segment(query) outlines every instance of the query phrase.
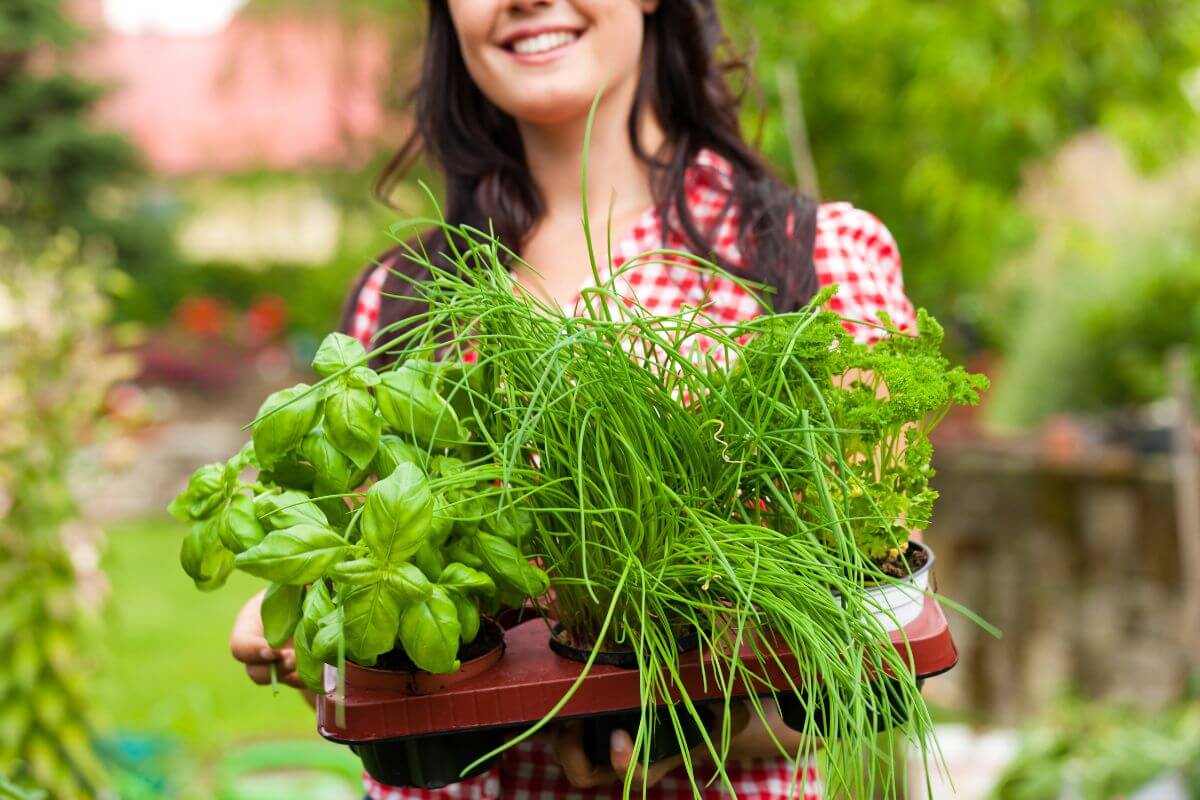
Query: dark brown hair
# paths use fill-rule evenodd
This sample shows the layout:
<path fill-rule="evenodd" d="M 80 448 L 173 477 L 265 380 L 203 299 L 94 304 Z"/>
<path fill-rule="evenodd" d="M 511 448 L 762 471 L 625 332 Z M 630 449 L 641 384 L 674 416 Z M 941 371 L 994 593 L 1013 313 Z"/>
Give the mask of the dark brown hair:
<path fill-rule="evenodd" d="M 730 73 L 747 71 L 745 61 L 720 57 L 726 42 L 714 0 L 665 0 L 647 17 L 642 72 L 629 123 L 629 135 L 636 155 L 650 167 L 653 194 L 662 220 L 670 220 L 692 253 L 716 260 L 709 230 L 701 230 L 689 208 L 685 183 L 686 172 L 701 150 L 709 149 L 731 163 L 733 185 L 728 206 L 737 208 L 741 265 L 721 263 L 722 267 L 773 288 L 776 311 L 797 309 L 816 293 L 818 285 L 812 259 L 816 204 L 775 178 L 742 135 L 738 114 L 741 98 L 730 86 Z M 467 72 L 446 0 L 429 0 L 428 31 L 419 81 L 413 93 L 416 129 L 380 175 L 375 192 L 385 203 L 418 157 L 425 153 L 445 177 L 445 219 L 486 230 L 490 224 L 501 241 L 518 250 L 543 212 L 543 201 L 526 166 L 522 142 L 515 121 L 485 97 Z M 666 133 L 663 153 L 645 153 L 637 135 L 637 121 L 648 106 Z M 380 316 L 380 326 L 406 318 L 417 310 L 409 301 L 385 300 Z M 418 268 L 394 250 L 382 259 L 395 270 L 420 279 Z M 446 241 L 437 230 L 421 241 L 430 255 L 446 251 Z M 405 295 L 403 279 L 393 277 L 396 291 Z"/>

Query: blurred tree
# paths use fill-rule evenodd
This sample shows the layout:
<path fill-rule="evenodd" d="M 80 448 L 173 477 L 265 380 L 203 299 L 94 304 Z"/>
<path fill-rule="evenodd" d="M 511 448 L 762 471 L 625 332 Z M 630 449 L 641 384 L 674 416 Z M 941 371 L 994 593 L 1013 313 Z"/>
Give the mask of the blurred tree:
<path fill-rule="evenodd" d="M 0 5 L 0 223 L 21 237 L 42 238 L 66 227 L 79 232 L 89 247 L 115 251 L 123 267 L 136 275 L 169 259 L 172 249 L 167 228 L 137 211 L 139 196 L 132 181 L 140 174 L 136 153 L 122 137 L 95 130 L 90 120 L 91 111 L 104 92 L 103 88 L 76 78 L 63 69 L 59 57 L 82 37 L 65 15 L 62 0 L 5 0 Z"/>
<path fill-rule="evenodd" d="M 1081 131 L 1100 126 L 1120 136 L 1146 168 L 1164 164 L 1195 135 L 1200 101 L 1200 5 L 1192 0 L 982 0 L 946 3 L 918 0 L 725 0 L 726 18 L 739 42 L 758 42 L 758 74 L 771 110 L 779 106 L 778 64 L 796 64 L 815 163 L 824 195 L 832 199 L 847 199 L 879 215 L 895 233 L 904 254 L 907 287 L 914 300 L 948 319 L 976 325 L 984 320 L 986 299 L 982 293 L 993 267 L 1030 240 L 1032 229 L 1016 198 L 1024 170 Z M 781 166 L 790 162 L 786 132 L 773 116 L 763 133 L 763 149 Z"/>
<path fill-rule="evenodd" d="M 1100 413 L 1133 409 L 1168 397 L 1168 377 L 1165 369 L 1167 353 L 1177 345 L 1200 345 L 1200 225 L 1164 226 L 1130 237 L 1080 231 L 1062 246 L 1052 271 L 1053 283 L 1029 297 L 1026 305 L 1017 311 L 1003 377 L 988 400 L 988 412 L 993 422 L 1005 428 L 1035 425 L 1051 415 L 1063 413 Z"/>

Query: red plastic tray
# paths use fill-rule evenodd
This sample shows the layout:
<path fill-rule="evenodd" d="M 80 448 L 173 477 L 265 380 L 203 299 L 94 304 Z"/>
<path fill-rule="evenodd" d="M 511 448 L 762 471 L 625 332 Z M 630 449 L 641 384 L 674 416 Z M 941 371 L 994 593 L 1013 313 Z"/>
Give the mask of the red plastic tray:
<path fill-rule="evenodd" d="M 414 694 L 402 676 L 394 679 L 395 687 L 380 688 L 391 680 L 379 671 L 347 665 L 344 726 L 337 725 L 333 667 L 326 667 L 326 693 L 317 699 L 318 730 L 324 737 L 342 743 L 370 742 L 475 729 L 518 726 L 541 720 L 577 680 L 584 665 L 554 654 L 548 646 L 549 630 L 541 618 L 525 621 L 505 633 L 506 651 L 494 666 L 482 673 L 428 694 Z M 902 632 L 892 633 L 892 642 L 903 655 L 910 648 L 917 677 L 931 677 L 951 669 L 959 658 L 941 606 L 928 597 L 922 614 Z M 559 714 L 560 719 L 633 709 L 641 706 L 638 671 L 595 664 L 587 678 Z M 681 673 L 687 693 L 694 700 L 720 699 L 724 691 L 705 669 L 709 659 L 694 652 L 681 656 Z M 789 686 L 779 666 L 770 664 L 765 676 L 777 691 Z M 794 670 L 796 658 L 786 651 L 779 656 L 784 669 Z M 762 687 L 741 686 L 739 693 L 743 696 L 767 691 Z M 764 669 L 755 664 L 747 648 L 742 655 L 756 671 Z"/>

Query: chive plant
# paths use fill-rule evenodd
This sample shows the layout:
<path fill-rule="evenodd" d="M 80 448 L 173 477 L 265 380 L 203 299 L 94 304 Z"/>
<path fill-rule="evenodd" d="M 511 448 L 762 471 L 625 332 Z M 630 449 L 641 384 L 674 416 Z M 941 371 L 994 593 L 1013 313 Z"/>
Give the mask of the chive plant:
<path fill-rule="evenodd" d="M 901 557 L 909 526 L 929 518 L 929 422 L 953 402 L 974 402 L 983 380 L 949 368 L 938 352 L 940 329 L 923 314 L 919 336 L 876 349 L 855 345 L 821 295 L 799 312 L 721 325 L 694 308 L 658 315 L 620 295 L 617 274 L 584 291 L 577 314 L 547 305 L 519 289 L 508 270 L 517 257 L 487 232 L 440 222 L 453 251 L 445 263 L 411 247 L 407 256 L 427 268 L 433 279 L 411 286 L 430 309 L 379 349 L 476 361 L 476 369 L 460 385 L 464 414 L 475 419 L 474 467 L 499 470 L 488 503 L 527 510 L 533 521 L 522 549 L 541 558 L 554 587 L 548 610 L 571 644 L 631 652 L 641 673 L 641 722 L 633 747 L 647 767 L 654 730 L 675 731 L 694 787 L 700 781 L 683 740 L 685 716 L 704 726 L 681 684 L 678 639 L 693 633 L 727 705 L 747 693 L 762 718 L 775 693 L 762 676 L 784 649 L 799 662 L 789 687 L 806 705 L 798 761 L 824 746 L 831 787 L 855 797 L 899 795 L 901 781 L 875 756 L 880 727 L 929 753 L 931 723 L 910 668 L 873 615 L 867 588 L 892 579 L 879 568 L 880 557 Z M 701 734 L 724 785 L 734 791 L 722 766 L 732 732 L 726 727 Z M 684 255 L 660 250 L 633 261 L 679 262 Z M 885 696 L 872 688 L 886 675 L 895 685 Z M 879 397 L 884 380 L 893 397 Z M 881 722 L 905 719 L 896 730 Z"/>

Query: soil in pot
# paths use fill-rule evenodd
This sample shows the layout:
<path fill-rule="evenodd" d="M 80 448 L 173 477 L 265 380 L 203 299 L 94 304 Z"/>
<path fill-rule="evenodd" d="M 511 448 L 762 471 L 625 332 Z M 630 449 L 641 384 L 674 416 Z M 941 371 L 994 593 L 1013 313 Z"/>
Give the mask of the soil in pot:
<path fill-rule="evenodd" d="M 898 553 L 883 561 L 875 562 L 883 573 L 894 578 L 905 578 L 923 568 L 930 558 L 928 550 L 913 542 L 909 542 L 904 553 Z"/>
<path fill-rule="evenodd" d="M 599 766 L 611 764 L 610 744 L 613 730 L 626 730 L 634 739 L 641 722 L 641 709 L 633 709 L 628 711 L 602 714 L 583 718 L 583 746 L 591 761 Z M 658 708 L 652 724 L 650 758 L 654 762 L 681 754 L 680 741 L 666 706 Z M 591 656 L 592 648 L 580 646 L 570 641 L 561 624 L 554 627 L 550 641 L 550 648 L 560 656 L 585 664 Z M 674 707 L 689 751 L 703 742 L 702 729 L 682 701 Z M 594 663 L 629 669 L 637 669 L 636 655 L 628 648 L 599 651 Z M 693 650 L 698 646 L 698 634 L 694 630 L 681 633 L 676 641 L 681 654 Z M 700 706 L 697 711 L 705 729 L 710 729 L 716 717 L 710 707 Z"/>
<path fill-rule="evenodd" d="M 351 749 L 361 758 L 364 768 L 373 779 L 388 786 L 438 789 L 484 773 L 498 760 L 499 756 L 484 763 L 465 775 L 461 772 L 481 756 L 503 745 L 506 738 L 506 730 L 494 729 L 357 744 L 351 745 Z"/>
<path fill-rule="evenodd" d="M 803 731 L 809 703 L 812 703 L 813 726 L 812 733 L 818 736 L 829 735 L 829 695 L 820 686 L 813 689 L 803 685 L 797 693 L 780 693 L 777 698 L 783 722 L 794 730 Z M 886 676 L 871 682 L 876 708 L 875 718 L 876 730 L 881 732 L 890 728 L 899 726 L 907 722 L 909 714 L 900 704 L 901 692 L 898 680 L 894 677 Z M 917 679 L 918 690 L 924 685 L 924 679 Z"/>

